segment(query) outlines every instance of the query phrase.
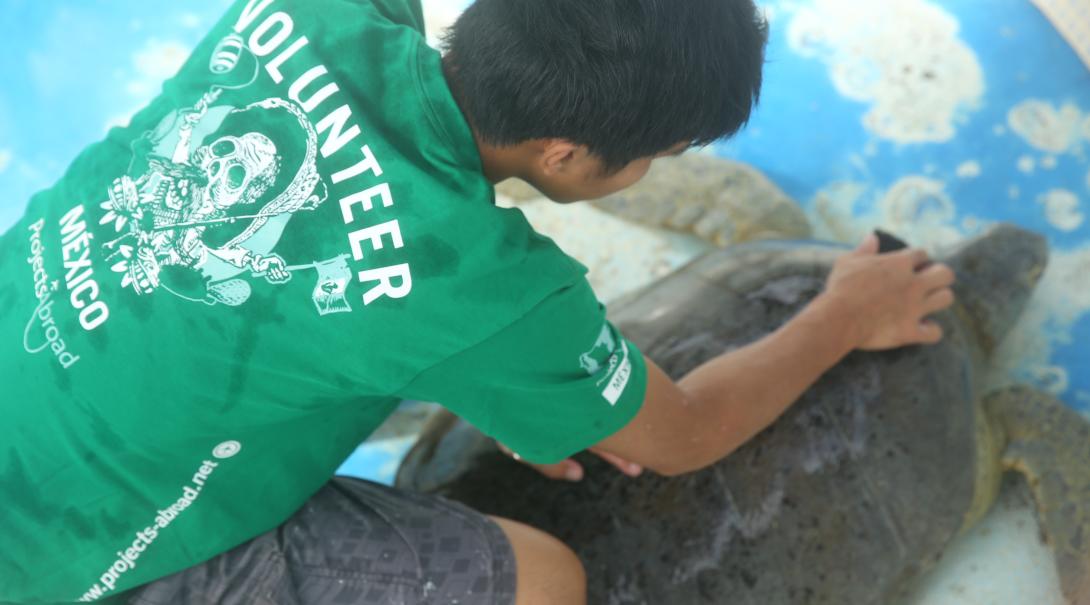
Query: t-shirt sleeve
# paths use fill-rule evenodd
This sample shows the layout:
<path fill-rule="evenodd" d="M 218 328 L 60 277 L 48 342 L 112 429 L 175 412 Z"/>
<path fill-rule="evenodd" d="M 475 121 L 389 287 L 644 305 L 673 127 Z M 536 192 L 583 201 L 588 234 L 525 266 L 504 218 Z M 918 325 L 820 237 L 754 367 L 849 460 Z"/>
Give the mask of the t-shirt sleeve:
<path fill-rule="evenodd" d="M 605 319 L 605 311 L 584 279 L 577 284 L 553 293 L 517 321 L 478 344 L 422 372 L 400 395 L 406 398 L 438 402 L 533 463 L 554 463 L 595 444 L 624 427 L 640 410 L 648 379 L 642 353 Z"/>

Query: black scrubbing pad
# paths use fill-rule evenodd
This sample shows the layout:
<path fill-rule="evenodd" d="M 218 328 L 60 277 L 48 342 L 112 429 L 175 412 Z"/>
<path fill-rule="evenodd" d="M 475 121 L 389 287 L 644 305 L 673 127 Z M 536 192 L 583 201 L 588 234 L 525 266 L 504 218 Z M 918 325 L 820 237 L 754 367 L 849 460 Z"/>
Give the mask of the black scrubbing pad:
<path fill-rule="evenodd" d="M 904 249 L 908 247 L 907 243 L 895 236 L 887 232 L 880 230 L 873 231 L 879 240 L 879 253 L 886 253 Z"/>

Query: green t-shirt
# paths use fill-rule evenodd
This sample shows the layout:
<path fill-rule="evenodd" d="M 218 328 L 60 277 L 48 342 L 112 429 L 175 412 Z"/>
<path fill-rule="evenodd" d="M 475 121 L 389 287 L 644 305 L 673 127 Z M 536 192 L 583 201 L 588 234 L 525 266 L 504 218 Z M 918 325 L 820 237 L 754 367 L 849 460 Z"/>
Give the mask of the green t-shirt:
<path fill-rule="evenodd" d="M 405 0 L 250 0 L 237 3 L 150 105 L 77 158 L 59 184 L 33 198 L 23 219 L 0 239 L 0 497 L 0 602 L 94 601 L 201 562 L 281 523 L 305 501 L 404 397 L 439 401 L 533 461 L 555 461 L 607 437 L 629 421 L 641 404 L 647 378 L 640 353 L 609 325 L 578 264 L 529 227 L 520 211 L 496 208 L 471 133 L 443 79 L 439 55 L 423 42 L 420 4 Z"/>

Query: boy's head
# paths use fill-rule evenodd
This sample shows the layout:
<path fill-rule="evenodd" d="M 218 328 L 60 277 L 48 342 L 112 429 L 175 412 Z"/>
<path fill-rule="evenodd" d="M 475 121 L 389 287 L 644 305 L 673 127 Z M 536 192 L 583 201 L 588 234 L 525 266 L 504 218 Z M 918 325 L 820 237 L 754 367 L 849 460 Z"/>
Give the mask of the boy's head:
<path fill-rule="evenodd" d="M 633 184 L 646 172 L 652 159 L 733 135 L 745 124 L 759 95 L 768 27 L 751 0 L 475 0 L 446 36 L 444 65 L 448 80 L 481 145 L 506 152 L 513 173 L 559 201 L 598 198 Z"/>

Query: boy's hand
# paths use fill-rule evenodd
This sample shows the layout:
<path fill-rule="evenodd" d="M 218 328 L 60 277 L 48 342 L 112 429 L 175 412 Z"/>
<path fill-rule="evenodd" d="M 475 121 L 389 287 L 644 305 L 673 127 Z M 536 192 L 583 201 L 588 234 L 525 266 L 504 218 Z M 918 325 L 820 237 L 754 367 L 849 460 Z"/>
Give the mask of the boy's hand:
<path fill-rule="evenodd" d="M 579 463 L 572 459 L 568 459 L 559 463 L 548 465 L 534 464 L 524 461 L 511 450 L 502 444 L 496 443 L 502 451 L 514 459 L 527 465 L 549 478 L 556 480 L 580 481 L 584 475 L 584 469 Z M 643 470 L 641 466 L 627 461 L 613 454 L 591 448 L 590 451 L 609 463 L 626 475 L 633 477 L 639 476 Z"/>
<path fill-rule="evenodd" d="M 872 234 L 853 252 L 844 255 L 836 261 L 823 293 L 817 302 L 824 304 L 831 315 L 844 323 L 854 348 L 876 351 L 914 344 L 931 344 L 939 342 L 943 336 L 942 328 L 926 316 L 952 306 L 955 299 L 951 287 L 956 277 L 948 266 L 931 262 L 926 252 L 918 249 L 908 249 L 882 254 L 878 254 L 879 240 Z"/>

